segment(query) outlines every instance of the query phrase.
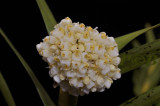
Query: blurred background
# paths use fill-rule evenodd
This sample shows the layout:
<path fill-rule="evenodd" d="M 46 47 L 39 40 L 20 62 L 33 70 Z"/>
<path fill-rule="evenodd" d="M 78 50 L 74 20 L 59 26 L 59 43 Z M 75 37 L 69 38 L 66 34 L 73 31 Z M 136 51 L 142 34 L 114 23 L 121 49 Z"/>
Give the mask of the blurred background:
<path fill-rule="evenodd" d="M 140 3 L 138 2 L 136 3 L 123 1 L 123 2 L 95 2 L 93 1 L 87 4 L 86 2 L 58 2 L 54 0 L 46 0 L 50 8 L 54 15 L 57 22 L 60 22 L 60 20 L 68 16 L 72 19 L 73 22 L 79 22 L 83 23 L 87 26 L 98 27 L 99 32 L 104 31 L 110 36 L 117 37 L 140 29 L 144 28 L 144 25 L 147 21 L 153 25 L 160 23 L 160 15 L 158 11 L 158 3 L 151 3 L 149 2 L 144 4 L 144 2 Z M 40 81 L 51 97 L 56 103 L 59 91 L 59 87 L 55 89 L 53 87 L 53 80 L 49 77 L 48 72 L 47 65 L 41 58 L 38 53 L 36 49 L 36 45 L 43 40 L 41 39 L 48 35 L 42 18 L 38 7 L 35 0 L 21 0 L 13 1 L 4 1 L 0 3 L 1 11 L 1 27 L 14 45 L 31 67 L 37 77 Z M 43 105 L 33 83 L 18 59 L 7 44 L 4 39 L 0 36 L 0 69 L 10 89 L 17 106 L 31 105 L 35 105 L 39 106 Z M 110 89 L 102 93 L 91 93 L 82 97 L 79 97 L 78 106 L 87 106 L 86 102 L 87 103 L 93 106 L 97 104 L 100 106 L 115 106 L 120 104 L 134 96 L 133 92 L 132 71 L 123 75 L 122 74 L 122 78 L 114 82 Z M 7 105 L 1 93 L 0 94 L 0 106 L 4 106 Z M 158 28 L 154 30 L 157 36 L 157 38 L 160 37 L 160 31 Z M 131 43 L 120 52 L 122 52 L 132 48 Z M 144 36 L 137 37 L 141 43 L 145 43 L 144 40 Z"/>

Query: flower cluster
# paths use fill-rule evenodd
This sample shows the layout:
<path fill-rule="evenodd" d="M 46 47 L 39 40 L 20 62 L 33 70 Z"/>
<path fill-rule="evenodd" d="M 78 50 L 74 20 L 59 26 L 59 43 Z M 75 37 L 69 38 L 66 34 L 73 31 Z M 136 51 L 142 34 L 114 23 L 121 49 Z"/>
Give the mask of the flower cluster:
<path fill-rule="evenodd" d="M 67 17 L 67 18 L 63 19 L 60 23 L 55 26 L 53 31 L 51 31 L 49 36 L 45 37 L 41 43 L 36 46 L 39 53 L 43 58 L 49 65 L 49 69 L 50 69 L 49 73 L 50 77 L 53 77 L 54 81 L 60 86 L 63 91 L 67 91 L 71 94 L 75 96 L 87 94 L 90 92 L 102 92 L 107 88 L 109 89 L 114 80 L 115 80 L 121 77 L 120 70 L 118 67 L 119 62 L 120 64 L 120 58 L 117 56 L 119 55 L 117 45 L 113 37 L 108 37 L 105 32 L 103 32 L 99 33 L 96 29 L 98 28 L 93 29 L 89 26 L 86 26 L 82 23 L 72 23 L 71 19 Z"/>

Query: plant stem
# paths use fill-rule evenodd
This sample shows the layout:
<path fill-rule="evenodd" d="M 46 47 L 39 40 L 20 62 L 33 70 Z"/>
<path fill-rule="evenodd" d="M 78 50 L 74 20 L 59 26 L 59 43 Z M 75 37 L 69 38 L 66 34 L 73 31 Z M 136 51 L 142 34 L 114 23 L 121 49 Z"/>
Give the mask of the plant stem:
<path fill-rule="evenodd" d="M 70 95 L 69 94 L 68 92 L 64 92 L 60 89 L 59 93 L 58 106 L 76 106 L 77 105 L 78 97 Z"/>

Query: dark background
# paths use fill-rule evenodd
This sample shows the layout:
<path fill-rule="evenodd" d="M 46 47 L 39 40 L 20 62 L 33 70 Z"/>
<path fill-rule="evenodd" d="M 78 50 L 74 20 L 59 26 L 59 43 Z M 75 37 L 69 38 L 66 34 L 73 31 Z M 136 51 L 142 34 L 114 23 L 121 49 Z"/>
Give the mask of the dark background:
<path fill-rule="evenodd" d="M 151 3 L 149 2 L 144 4 L 144 2 L 140 3 L 140 2 L 135 3 L 125 2 L 95 2 L 93 1 L 87 4 L 86 2 L 65 2 L 57 2 L 53 0 L 46 0 L 58 23 L 62 19 L 68 16 L 72 19 L 73 22 L 81 22 L 88 26 L 97 27 L 100 32 L 104 31 L 110 36 L 117 37 L 143 28 L 146 21 L 154 25 L 160 22 L 160 20 L 158 3 Z M 48 74 L 47 64 L 42 60 L 37 51 L 35 47 L 47 34 L 44 23 L 37 5 L 35 0 L 23 0 L 17 1 L 7 0 L 1 3 L 1 27 L 17 49 L 25 59 L 31 67 L 39 80 L 47 91 L 51 97 L 55 102 L 57 101 L 58 93 L 59 88 L 53 89 L 52 85 L 53 81 Z M 43 105 L 36 90 L 34 85 L 31 80 L 26 71 L 10 48 L 2 37 L 0 35 L 0 70 L 5 78 L 7 82 L 15 101 L 18 106 L 33 105 L 39 106 Z M 133 88 L 132 81 L 132 72 L 122 75 L 121 79 L 114 82 L 110 89 L 105 91 L 104 93 L 91 93 L 82 97 L 79 97 L 78 106 L 85 106 L 87 102 L 87 104 L 94 106 L 98 103 L 98 106 L 115 106 L 122 103 L 127 100 L 134 96 L 132 89 Z M 0 94 L 0 106 L 7 105 L 1 93 Z M 144 40 L 144 36 L 140 36 L 142 37 L 138 37 L 141 43 L 145 43 Z M 132 48 L 130 44 L 121 51 L 124 51 Z M 157 35 L 160 35 L 159 31 L 157 28 L 155 31 Z"/>

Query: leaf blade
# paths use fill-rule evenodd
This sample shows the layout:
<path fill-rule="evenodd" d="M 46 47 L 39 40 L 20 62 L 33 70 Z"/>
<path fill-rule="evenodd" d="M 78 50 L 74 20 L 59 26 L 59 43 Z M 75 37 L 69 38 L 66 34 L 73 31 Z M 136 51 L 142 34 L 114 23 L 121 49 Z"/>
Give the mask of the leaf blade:
<path fill-rule="evenodd" d="M 142 34 L 147 31 L 160 26 L 160 24 L 156 24 L 158 25 L 154 25 L 154 26 L 139 30 L 135 32 L 130 33 L 119 37 L 115 38 L 115 40 L 118 45 L 118 49 L 120 50 L 126 46 L 124 45 L 126 45 L 132 40 L 138 36 Z"/>
<path fill-rule="evenodd" d="M 36 0 L 37 3 L 39 8 L 44 21 L 46 28 L 49 34 L 50 32 L 50 30 L 51 32 L 56 24 L 56 21 L 53 15 L 46 2 L 44 1 L 46 0 Z"/>
<path fill-rule="evenodd" d="M 158 58 L 160 58 L 160 39 L 156 40 L 156 41 L 145 44 L 136 48 L 134 48 L 125 52 L 124 52 L 120 54 L 121 60 L 121 62 L 119 66 L 122 71 L 120 72 L 123 74 L 127 72 L 137 68 L 144 64 L 148 63 Z"/>
<path fill-rule="evenodd" d="M 13 98 L 11 93 L 5 80 L 1 72 L 0 73 L 0 91 L 3 95 L 6 101 L 9 106 L 16 106 L 16 105 Z"/>
<path fill-rule="evenodd" d="M 121 104 L 120 106 L 150 106 L 154 104 L 157 104 L 160 99 L 160 86 L 159 86 L 157 87 L 156 87 L 145 93 L 139 96 L 135 96 L 137 97 L 132 98 L 129 100 Z"/>
<path fill-rule="evenodd" d="M 154 62 L 152 62 L 149 64 L 145 64 L 143 65 L 138 69 L 133 72 L 133 80 L 134 88 L 133 90 L 135 95 L 139 95 L 145 92 L 146 92 L 157 85 L 160 80 L 160 76 L 159 78 L 160 72 L 160 59 L 157 59 L 155 64 L 151 64 Z M 155 40 L 155 36 L 153 30 L 150 30 L 145 33 L 146 41 L 149 42 L 153 42 Z M 138 44 L 139 45 L 135 44 L 139 41 L 135 42 L 135 39 L 132 43 L 133 45 L 133 47 L 136 47 L 140 45 Z M 151 26 L 148 22 L 147 24 L 146 22 L 145 27 L 149 27 Z"/>
<path fill-rule="evenodd" d="M 16 49 L 8 38 L 5 34 L 1 28 L 0 31 L 0 32 L 2 36 L 11 48 L 18 58 L 26 70 L 28 74 L 32 80 L 36 88 L 41 99 L 44 104 L 44 105 L 49 106 L 55 106 L 54 102 L 53 102 L 45 90 L 41 84 L 38 80 L 36 76 L 35 75 L 32 70 L 27 63 Z"/>

